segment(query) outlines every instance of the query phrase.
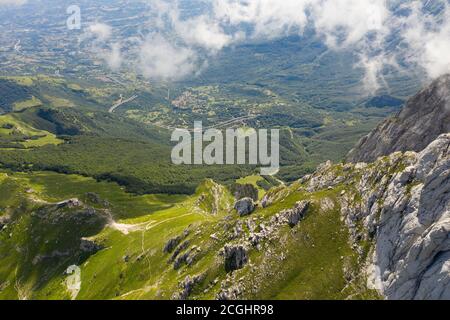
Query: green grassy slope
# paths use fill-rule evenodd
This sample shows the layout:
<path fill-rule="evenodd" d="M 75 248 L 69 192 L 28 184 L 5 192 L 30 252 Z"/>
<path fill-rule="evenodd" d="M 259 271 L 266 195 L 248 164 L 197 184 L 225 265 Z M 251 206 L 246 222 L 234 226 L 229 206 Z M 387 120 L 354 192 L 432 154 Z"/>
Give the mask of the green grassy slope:
<path fill-rule="evenodd" d="M 76 299 L 172 299 L 183 290 L 180 285 L 188 276 L 200 279 L 189 293 L 188 299 L 214 299 L 224 286 L 240 282 L 252 289 L 245 292 L 241 298 L 273 299 L 340 299 L 354 294 L 367 295 L 365 287 L 348 289 L 343 272 L 344 265 L 359 267 L 354 264 L 355 254 L 348 245 L 348 235 L 340 220 L 337 198 L 340 188 L 308 194 L 297 184 L 287 187 L 281 186 L 269 192 L 278 198 L 277 202 L 265 209 L 260 208 L 248 218 L 239 218 L 232 208 L 233 199 L 227 189 L 209 180 L 204 182 L 193 196 L 144 195 L 138 196 L 127 194 L 118 185 L 77 176 L 42 172 L 26 174 L 3 172 L 0 176 L 0 218 L 10 217 L 0 233 L 0 298 L 70 299 L 71 295 L 66 286 L 68 275 L 64 272 L 71 264 L 81 267 L 81 289 L 76 295 Z M 246 225 L 249 220 L 256 221 L 257 225 L 266 224 L 281 210 L 290 208 L 299 200 L 309 200 L 312 204 L 305 219 L 296 227 L 283 226 L 276 233 L 273 239 L 262 242 L 259 249 L 254 248 L 249 251 L 249 264 L 242 269 L 227 274 L 220 252 L 224 245 L 234 243 L 236 231 L 241 236 L 249 232 Z M 80 249 L 83 238 L 99 247 L 87 252 Z M 57 202 L 74 198 L 80 199 L 81 204 L 61 207 Z M 178 242 L 170 253 L 163 251 L 169 240 L 178 238 Z"/>
<path fill-rule="evenodd" d="M 33 148 L 48 145 L 57 145 L 63 142 L 62 140 L 57 138 L 56 135 L 47 131 L 34 128 L 24 121 L 16 114 L 8 114 L 0 116 L 0 148 L 11 148 L 22 149 Z"/>

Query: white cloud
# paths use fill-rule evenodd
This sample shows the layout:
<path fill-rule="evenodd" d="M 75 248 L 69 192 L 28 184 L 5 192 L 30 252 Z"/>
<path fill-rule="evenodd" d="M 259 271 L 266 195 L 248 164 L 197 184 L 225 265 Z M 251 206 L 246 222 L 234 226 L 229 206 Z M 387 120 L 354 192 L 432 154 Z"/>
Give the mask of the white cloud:
<path fill-rule="evenodd" d="M 200 15 L 185 19 L 181 18 L 177 2 L 170 2 L 159 0 L 154 0 L 150 2 L 153 11 L 157 12 L 155 28 L 163 34 L 172 33 L 182 40 L 186 46 L 196 46 L 206 50 L 217 51 L 228 45 L 233 41 L 233 37 L 224 31 L 219 21 L 206 12 Z"/>
<path fill-rule="evenodd" d="M 0 0 L 0 6 L 19 6 L 23 5 L 27 3 L 27 0 Z"/>
<path fill-rule="evenodd" d="M 287 34 L 292 31 L 300 31 L 307 25 L 308 19 L 305 11 L 314 0 L 219 0 L 214 0 L 213 4 L 214 12 L 214 16 L 219 20 L 225 23 L 236 26 L 244 23 L 254 25 L 254 32 L 253 36 L 260 37 L 265 37 L 272 38 Z"/>
<path fill-rule="evenodd" d="M 113 28 L 107 24 L 96 22 L 96 23 L 89 25 L 86 32 L 79 39 L 80 43 L 84 42 L 88 42 L 88 48 L 93 55 L 100 59 L 104 61 L 107 66 L 113 71 L 118 71 L 121 67 L 124 61 L 124 57 L 122 53 L 122 44 L 113 42 Z"/>
<path fill-rule="evenodd" d="M 120 44 L 116 43 L 112 44 L 110 49 L 105 50 L 100 53 L 100 57 L 104 60 L 110 69 L 114 71 L 118 71 L 121 68 L 123 60 Z"/>
<path fill-rule="evenodd" d="M 233 37 L 226 34 L 217 22 L 207 18 L 206 16 L 202 16 L 184 21 L 178 20 L 174 22 L 175 31 L 187 44 L 201 47 L 208 50 L 216 51 L 222 49 L 233 41 Z"/>
<path fill-rule="evenodd" d="M 402 28 L 404 29 L 404 40 L 409 49 L 404 53 L 410 63 L 414 63 L 425 69 L 430 77 L 434 78 L 450 72 L 450 8 L 449 4 L 444 2 L 444 10 L 439 18 L 431 15 L 424 15 L 421 10 L 421 5 L 418 3 L 413 3 L 408 6 L 413 12 L 401 22 L 403 22 Z"/>
<path fill-rule="evenodd" d="M 351 46 L 355 46 L 362 56 L 369 56 L 368 52 L 376 43 L 381 42 L 383 37 L 387 32 L 385 22 L 390 17 L 385 0 L 236 0 L 212 0 L 211 10 L 187 19 L 181 19 L 178 1 L 151 0 L 152 8 L 157 13 L 156 26 L 161 36 L 169 42 L 173 42 L 166 34 L 174 35 L 183 42 L 182 46 L 188 50 L 195 50 L 199 48 L 207 51 L 209 55 L 213 55 L 225 47 L 243 41 L 247 38 L 270 39 L 277 38 L 294 33 L 301 34 L 308 25 L 315 27 L 319 36 L 324 38 L 328 46 L 333 49 L 347 49 Z M 381 62 L 373 63 L 361 61 L 360 66 L 366 67 L 366 80 L 370 77 L 375 78 L 381 73 L 377 66 L 381 67 Z M 368 42 L 367 37 L 369 33 L 373 36 Z"/>
<path fill-rule="evenodd" d="M 369 33 L 381 34 L 385 34 L 388 30 L 386 23 L 390 16 L 387 6 L 386 0 L 326 0 L 324 1 L 317 1 L 312 5 L 313 19 L 315 27 L 317 32 L 325 37 L 327 45 L 334 49 L 341 47 L 346 47 L 357 44 L 365 39 Z"/>
<path fill-rule="evenodd" d="M 205 10 L 187 18 L 182 16 L 177 0 L 148 0 L 152 8 L 152 36 L 135 44 L 137 48 L 127 52 L 137 52 L 137 66 L 145 76 L 159 79 L 176 80 L 198 73 L 216 53 L 228 46 L 251 39 L 269 40 L 291 34 L 300 34 L 307 28 L 312 28 L 331 50 L 346 50 L 354 53 L 360 60 L 354 65 L 364 70 L 363 86 L 366 93 L 372 94 L 385 85 L 383 73 L 387 66 L 399 67 L 401 60 L 425 69 L 430 77 L 435 77 L 450 71 L 450 17 L 449 0 L 434 0 L 433 3 L 445 3 L 445 9 L 440 18 L 423 12 L 424 1 L 416 0 L 230 0 L 211 0 Z M 112 37 L 112 28 L 106 25 L 99 23 L 89 27 L 90 35 L 99 42 L 108 42 Z M 110 66 L 115 67 L 122 58 L 120 49 L 110 47 Z M 409 14 L 396 15 L 393 9 L 400 4 L 409 9 Z M 394 34 L 403 44 L 392 49 L 390 41 Z"/>
<path fill-rule="evenodd" d="M 145 77 L 162 80 L 178 80 L 194 73 L 198 65 L 198 58 L 195 52 L 191 49 L 174 44 L 168 41 L 160 35 L 153 35 L 146 39 L 139 49 L 139 59 L 138 68 Z"/>
<path fill-rule="evenodd" d="M 362 84 L 363 92 L 367 95 L 375 95 L 381 87 L 388 87 L 383 74 L 383 69 L 388 66 L 398 67 L 394 58 L 382 54 L 371 56 L 369 56 L 364 52 L 360 54 L 360 59 L 359 63 L 354 66 L 364 69 L 364 75 L 362 80 Z"/>
<path fill-rule="evenodd" d="M 214 15 L 221 23 L 236 26 L 245 23 L 254 27 L 254 32 L 250 37 L 259 37 L 270 38 L 283 36 L 287 33 L 300 32 L 307 26 L 313 27 L 318 35 L 323 38 L 328 47 L 333 50 L 348 50 L 358 55 L 360 59 L 356 66 L 364 69 L 363 85 L 366 92 L 373 95 L 380 87 L 385 86 L 383 71 L 387 65 L 399 68 L 398 61 L 406 58 L 409 62 L 425 69 L 431 78 L 450 72 L 450 15 L 449 2 L 445 0 L 437 0 L 424 2 L 419 0 L 405 1 L 385 0 L 222 0 L 214 0 Z M 423 7 L 433 2 L 435 4 L 444 4 L 445 10 L 441 17 L 425 13 Z M 406 46 L 394 48 L 394 52 L 386 52 L 390 38 L 395 33 Z M 395 14 L 392 9 L 400 3 L 411 10 L 411 14 L 404 16 Z"/>
<path fill-rule="evenodd" d="M 96 40 L 101 41 L 105 41 L 111 38 L 112 34 L 112 27 L 106 24 L 102 23 L 97 23 L 90 25 L 88 28 L 89 35 L 95 38 Z"/>

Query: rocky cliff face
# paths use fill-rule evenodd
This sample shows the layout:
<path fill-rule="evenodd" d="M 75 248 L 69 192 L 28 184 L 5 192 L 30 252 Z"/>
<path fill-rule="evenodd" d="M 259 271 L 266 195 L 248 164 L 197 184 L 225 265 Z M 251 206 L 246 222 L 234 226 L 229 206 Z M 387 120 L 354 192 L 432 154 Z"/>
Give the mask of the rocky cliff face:
<path fill-rule="evenodd" d="M 355 193 L 361 201 L 355 202 L 348 196 L 343 198 L 342 213 L 355 241 L 362 238 L 373 241 L 373 249 L 366 266 L 370 286 L 376 289 L 388 299 L 450 299 L 450 133 L 450 75 L 446 75 L 437 80 L 410 100 L 402 111 L 395 117 L 384 122 L 373 132 L 362 140 L 356 148 L 349 153 L 348 160 L 352 162 L 372 162 L 381 156 L 387 156 L 370 165 L 363 164 L 351 165 L 360 177 L 355 184 Z M 395 151 L 410 151 L 403 154 Z"/>
<path fill-rule="evenodd" d="M 360 163 L 333 166 L 330 162 L 323 166 L 313 175 L 305 178 L 303 182 L 310 192 L 345 185 L 340 197 L 342 218 L 351 231 L 351 240 L 355 248 L 362 252 L 364 247 L 370 247 L 370 252 L 361 267 L 366 270 L 369 287 L 373 288 L 388 299 L 450 299 L 450 134 L 443 134 L 421 152 L 394 153 L 371 164 Z"/>
<path fill-rule="evenodd" d="M 349 154 L 347 160 L 350 162 L 373 162 L 380 156 L 386 156 L 398 151 L 413 151 L 420 152 L 441 134 L 450 132 L 450 75 L 445 75 L 438 79 L 407 102 L 406 106 L 403 109 L 398 115 L 383 122 L 379 127 L 366 137 L 361 140 L 355 148 Z"/>

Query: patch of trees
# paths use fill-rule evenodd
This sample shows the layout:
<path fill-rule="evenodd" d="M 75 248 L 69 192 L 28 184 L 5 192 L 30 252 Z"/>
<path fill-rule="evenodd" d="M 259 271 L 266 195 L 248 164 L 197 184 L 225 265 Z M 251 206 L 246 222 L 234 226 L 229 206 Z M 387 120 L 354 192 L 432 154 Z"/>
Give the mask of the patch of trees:
<path fill-rule="evenodd" d="M 19 86 L 16 82 L 2 79 L 0 79 L 0 108 L 8 112 L 12 110 L 15 102 L 23 101 L 28 100 L 32 98 L 32 93 L 30 89 L 24 86 Z"/>

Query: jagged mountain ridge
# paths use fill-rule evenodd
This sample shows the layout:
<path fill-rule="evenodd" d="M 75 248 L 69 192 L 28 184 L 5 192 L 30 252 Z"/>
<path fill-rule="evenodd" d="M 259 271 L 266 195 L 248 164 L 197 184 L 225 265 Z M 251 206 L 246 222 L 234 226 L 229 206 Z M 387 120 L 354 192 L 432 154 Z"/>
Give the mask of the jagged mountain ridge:
<path fill-rule="evenodd" d="M 450 132 L 450 75 L 444 75 L 436 80 L 430 85 L 409 100 L 404 108 L 395 116 L 386 120 L 367 136 L 363 138 L 349 154 L 346 159 L 350 162 L 372 162 L 381 156 L 386 156 L 398 151 L 414 151 L 419 152 L 424 149 L 441 134 Z"/>
<path fill-rule="evenodd" d="M 342 214 L 352 234 L 352 241 L 362 237 L 372 238 L 373 244 L 370 255 L 365 265 L 369 286 L 375 289 L 388 299 L 450 299 L 450 123 L 450 74 L 439 78 L 408 101 L 405 107 L 394 117 L 387 120 L 361 141 L 349 154 L 347 158 L 350 162 L 372 162 L 379 158 L 372 166 L 362 163 L 354 165 L 354 169 L 362 169 L 359 180 L 355 185 L 360 202 L 355 204 L 349 197 L 343 197 Z M 328 186 L 334 178 L 328 177 Z"/>
<path fill-rule="evenodd" d="M 350 230 L 352 244 L 358 251 L 369 242 L 370 248 L 366 261 L 360 266 L 368 279 L 368 286 L 375 289 L 387 299 L 450 299 L 450 138 L 450 134 L 443 134 L 420 153 L 410 152 L 402 153 L 398 152 L 382 158 L 371 164 L 360 163 L 333 166 L 329 163 L 304 181 L 309 191 L 313 192 L 328 188 L 334 188 L 343 184 L 347 186 L 340 198 L 342 217 Z"/>

